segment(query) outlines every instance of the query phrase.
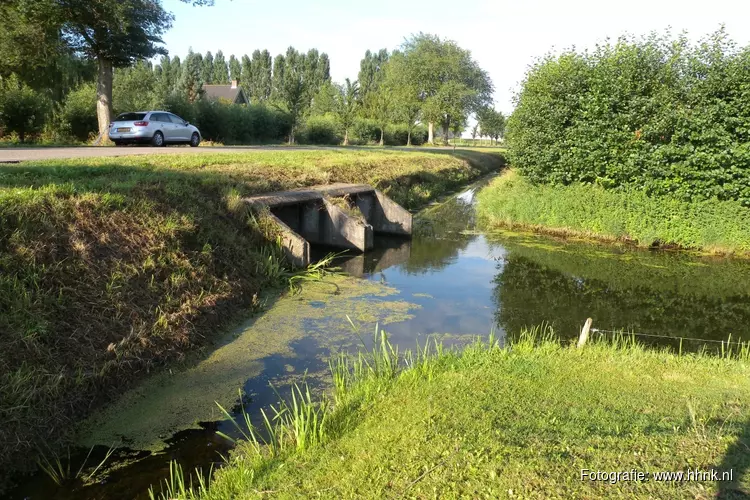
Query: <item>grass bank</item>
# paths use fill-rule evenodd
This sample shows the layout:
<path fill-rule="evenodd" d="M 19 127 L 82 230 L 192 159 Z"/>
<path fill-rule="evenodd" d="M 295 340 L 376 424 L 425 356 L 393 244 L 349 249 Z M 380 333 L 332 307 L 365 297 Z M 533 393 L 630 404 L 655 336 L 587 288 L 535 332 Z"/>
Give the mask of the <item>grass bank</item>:
<path fill-rule="evenodd" d="M 411 209 L 501 166 L 502 157 L 467 151 L 454 154 L 392 151 L 285 151 L 149 156 L 30 162 L 0 167 L 0 430 L 0 481 L 18 465 L 28 465 L 29 450 L 57 446 L 80 417 L 158 364 L 181 359 L 190 348 L 210 341 L 215 332 L 256 306 L 260 291 L 277 285 L 286 273 L 278 249 L 268 243 L 263 225 L 249 217 L 240 197 L 256 193 L 330 182 L 370 183 Z"/>
<path fill-rule="evenodd" d="M 237 498 L 302 498 L 322 496 L 329 498 L 600 498 L 605 497 L 652 498 L 707 498 L 716 496 L 743 498 L 750 489 L 750 453 L 750 366 L 747 349 L 720 357 L 697 354 L 684 355 L 645 349 L 627 339 L 606 343 L 598 341 L 577 349 L 537 333 L 526 333 L 508 349 L 494 342 L 473 344 L 461 352 L 436 350 L 407 357 L 406 369 L 396 369 L 397 353 L 385 342 L 370 356 L 331 363 L 336 389 L 333 400 L 317 405 L 301 390 L 270 429 L 267 445 L 251 438 L 234 452 L 229 465 L 215 472 L 212 482 L 188 488 L 179 469 L 172 476 L 164 498 L 218 499 Z M 733 470 L 733 481 L 660 482 L 655 480 L 618 482 L 581 480 L 581 469 L 596 471 L 637 471 Z"/>
<path fill-rule="evenodd" d="M 711 200 L 690 203 L 667 197 L 650 197 L 640 191 L 632 189 L 608 190 L 595 186 L 579 184 L 565 186 L 533 185 L 514 170 L 501 176 L 479 194 L 477 206 L 479 220 L 487 227 L 519 227 L 552 234 L 582 236 L 595 239 L 628 241 L 644 247 L 657 246 L 696 249 L 712 253 L 726 253 L 747 254 L 750 250 L 750 209 L 741 206 L 739 202 Z"/>

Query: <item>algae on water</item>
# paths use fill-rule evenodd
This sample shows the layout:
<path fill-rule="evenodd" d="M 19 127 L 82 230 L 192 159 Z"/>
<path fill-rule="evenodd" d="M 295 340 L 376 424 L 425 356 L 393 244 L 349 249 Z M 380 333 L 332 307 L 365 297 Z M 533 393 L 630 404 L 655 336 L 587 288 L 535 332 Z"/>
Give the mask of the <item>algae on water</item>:
<path fill-rule="evenodd" d="M 194 366 L 176 373 L 164 372 L 153 376 L 125 394 L 113 404 L 89 418 L 84 424 L 80 433 L 81 446 L 115 443 L 137 449 L 159 450 L 166 446 L 164 440 L 178 431 L 198 427 L 199 422 L 223 419 L 216 403 L 230 409 L 238 399 L 238 391 L 248 380 L 263 374 L 267 361 L 274 357 L 294 358 L 294 342 L 312 337 L 321 348 L 333 350 L 341 347 L 354 346 L 359 342 L 347 315 L 360 331 L 369 331 L 377 323 L 384 324 L 411 319 L 410 311 L 420 306 L 403 301 L 389 301 L 384 299 L 398 291 L 378 283 L 341 276 L 332 276 L 320 282 L 306 283 L 298 294 L 288 294 L 278 299 L 266 312 L 227 335 L 227 342 Z M 302 377 L 291 364 L 285 362 L 284 371 L 288 377 Z M 306 374 L 317 378 L 324 374 Z"/>

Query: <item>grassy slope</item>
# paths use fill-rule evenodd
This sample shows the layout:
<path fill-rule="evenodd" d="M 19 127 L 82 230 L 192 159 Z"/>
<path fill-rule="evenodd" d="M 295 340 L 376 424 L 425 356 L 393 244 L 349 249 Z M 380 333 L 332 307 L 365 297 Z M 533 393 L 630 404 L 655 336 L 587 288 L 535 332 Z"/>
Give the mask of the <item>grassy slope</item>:
<path fill-rule="evenodd" d="M 390 379 L 368 377 L 349 389 L 328 421 L 329 442 L 306 451 L 260 461 L 251 446 L 244 445 L 236 452 L 231 465 L 218 471 L 208 490 L 196 495 L 204 499 L 273 497 L 278 498 L 512 498 L 597 498 L 614 496 L 664 498 L 710 498 L 720 489 L 727 499 L 750 491 L 750 453 L 750 362 L 742 360 L 648 351 L 636 346 L 593 344 L 581 350 L 549 342 L 536 345 L 528 337 L 508 349 L 476 344 L 460 354 L 446 353 Z M 614 483 L 580 481 L 581 469 L 623 471 L 633 469 L 650 472 L 695 469 L 733 469 L 737 482 L 717 484 L 707 481 L 686 483 L 626 482 Z M 193 497 L 183 491 L 178 497 Z"/>
<path fill-rule="evenodd" d="M 0 386 L 0 470 L 7 471 L 22 451 L 61 441 L 72 421 L 128 382 L 144 373 L 151 364 L 181 357 L 188 348 L 201 343 L 236 313 L 252 307 L 257 292 L 275 283 L 280 271 L 277 256 L 267 246 L 260 227 L 249 225 L 239 196 L 266 191 L 337 181 L 373 184 L 407 207 L 414 207 L 502 165 L 499 156 L 459 151 L 455 154 L 381 151 L 294 151 L 84 159 L 0 165 Z"/>
<path fill-rule="evenodd" d="M 609 191 L 597 187 L 581 185 L 560 186 L 532 185 L 516 172 L 509 171 L 480 193 L 478 200 L 478 212 L 480 219 L 490 226 L 505 227 L 524 227 L 555 234 L 580 235 L 602 239 L 635 241 L 639 246 L 672 245 L 721 253 L 750 253 L 750 210 L 735 202 L 714 200 L 690 203 L 668 198 L 652 198 L 639 191 Z"/>

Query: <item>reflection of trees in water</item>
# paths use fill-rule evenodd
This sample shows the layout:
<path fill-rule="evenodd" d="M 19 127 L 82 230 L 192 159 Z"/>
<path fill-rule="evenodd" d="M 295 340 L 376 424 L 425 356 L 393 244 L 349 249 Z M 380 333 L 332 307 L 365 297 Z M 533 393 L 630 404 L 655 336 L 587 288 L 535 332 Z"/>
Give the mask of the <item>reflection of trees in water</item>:
<path fill-rule="evenodd" d="M 474 209 L 473 205 L 459 199 L 453 199 L 433 209 L 428 211 L 415 221 L 414 239 L 412 245 L 409 261 L 404 265 L 404 270 L 411 274 L 420 274 L 444 268 L 451 263 L 458 253 L 466 248 L 474 236 L 461 233 L 473 225 Z"/>
<path fill-rule="evenodd" d="M 613 289 L 604 281 L 590 279 L 586 280 L 551 269 L 524 257 L 520 257 L 510 252 L 499 267 L 494 294 L 498 307 L 496 322 L 513 338 L 525 326 L 537 325 L 545 321 L 552 324 L 557 334 L 564 338 L 574 338 L 587 317 L 593 317 L 595 327 L 606 329 L 629 329 L 634 331 L 664 335 L 723 340 L 731 333 L 733 337 L 748 337 L 747 330 L 750 323 L 750 300 L 746 295 L 721 298 L 703 297 L 666 290 L 657 290 L 648 286 L 648 282 L 626 289 Z"/>

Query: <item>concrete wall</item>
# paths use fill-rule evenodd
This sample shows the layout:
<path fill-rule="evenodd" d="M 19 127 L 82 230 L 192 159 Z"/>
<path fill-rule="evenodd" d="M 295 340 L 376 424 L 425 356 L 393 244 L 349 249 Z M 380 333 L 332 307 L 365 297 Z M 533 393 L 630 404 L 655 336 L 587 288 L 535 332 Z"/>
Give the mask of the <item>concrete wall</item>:
<path fill-rule="evenodd" d="M 355 201 L 356 205 L 362 213 L 369 224 L 372 225 L 374 232 L 407 236 L 412 234 L 412 214 L 379 191 L 374 191 L 373 193 L 361 194 L 357 196 Z"/>
<path fill-rule="evenodd" d="M 269 213 L 269 217 L 274 221 L 281 231 L 281 238 L 284 251 L 287 257 L 292 264 L 297 267 L 307 267 L 310 263 L 310 246 L 307 240 L 306 240 L 294 231 L 273 213 Z"/>
<path fill-rule="evenodd" d="M 373 245 L 373 227 L 363 221 L 350 216 L 340 209 L 326 200 L 323 200 L 325 210 L 320 212 L 321 216 L 320 220 L 319 243 L 341 248 L 348 248 L 363 251 L 370 249 Z"/>

